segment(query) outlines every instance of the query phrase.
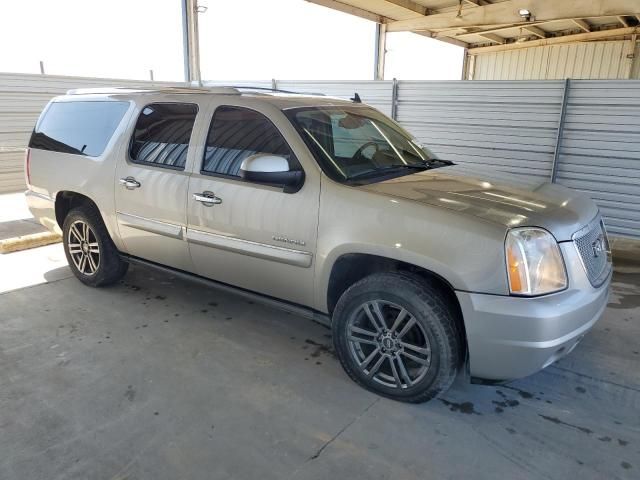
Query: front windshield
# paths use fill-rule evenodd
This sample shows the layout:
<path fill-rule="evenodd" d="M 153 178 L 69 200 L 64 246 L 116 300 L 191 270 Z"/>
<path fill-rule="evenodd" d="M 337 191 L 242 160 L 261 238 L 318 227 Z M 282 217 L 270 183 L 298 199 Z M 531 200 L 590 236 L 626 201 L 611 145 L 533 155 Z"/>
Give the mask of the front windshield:
<path fill-rule="evenodd" d="M 429 168 L 435 168 L 451 163 L 439 160 L 428 150 L 386 116 L 368 106 L 306 107 L 290 109 L 285 112 L 306 142 L 325 172 L 334 179 L 341 182 L 360 181 L 370 181 L 382 176 L 407 174 Z"/>

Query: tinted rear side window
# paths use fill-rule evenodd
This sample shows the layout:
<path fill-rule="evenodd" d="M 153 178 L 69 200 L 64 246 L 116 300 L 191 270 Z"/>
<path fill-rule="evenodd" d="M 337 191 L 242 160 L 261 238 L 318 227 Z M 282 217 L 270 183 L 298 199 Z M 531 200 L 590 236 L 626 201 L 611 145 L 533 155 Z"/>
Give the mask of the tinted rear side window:
<path fill-rule="evenodd" d="M 57 102 L 51 104 L 34 129 L 29 145 L 30 148 L 91 156 L 98 156 L 102 154 L 129 106 L 129 102 L 103 101 L 80 101 L 76 102 Z"/>
<path fill-rule="evenodd" d="M 198 109 L 197 105 L 193 104 L 163 103 L 155 103 L 144 107 L 137 121 L 130 147 L 130 154 L 131 160 L 137 163 L 142 163 L 171 168 L 183 169 L 187 159 L 188 146 Z"/>
<path fill-rule="evenodd" d="M 241 164 L 244 159 L 257 153 L 265 153 L 283 156 L 288 159 L 292 168 L 292 153 L 284 138 L 274 125 L 263 115 L 255 111 L 239 107 L 222 106 L 216 110 L 209 130 L 202 170 L 203 172 L 231 176 L 238 176 Z"/>

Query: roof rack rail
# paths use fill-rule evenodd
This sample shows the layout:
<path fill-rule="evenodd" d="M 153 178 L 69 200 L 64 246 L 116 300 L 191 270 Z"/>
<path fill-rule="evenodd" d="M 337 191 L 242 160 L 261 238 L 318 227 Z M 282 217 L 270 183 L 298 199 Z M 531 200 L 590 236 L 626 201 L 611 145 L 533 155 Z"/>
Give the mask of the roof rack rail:
<path fill-rule="evenodd" d="M 278 93 L 292 94 L 297 95 L 304 95 L 327 96 L 323 93 L 313 92 L 302 92 L 286 90 L 276 88 L 264 87 L 241 86 L 233 85 L 225 85 L 222 87 L 234 88 L 238 90 L 245 90 L 266 91 Z"/>
<path fill-rule="evenodd" d="M 193 93 L 211 93 L 237 95 L 241 93 L 237 88 L 224 86 L 219 86 L 206 88 L 200 87 L 192 87 L 168 86 L 159 88 L 147 87 L 149 88 L 142 87 L 138 88 L 134 87 L 96 87 L 71 89 L 67 91 L 67 95 L 111 94 L 144 93 L 195 94 Z"/>
<path fill-rule="evenodd" d="M 140 87 L 96 87 L 71 89 L 67 91 L 67 95 L 114 94 L 141 93 L 165 93 L 182 94 L 209 93 L 233 95 L 239 95 L 243 91 L 262 91 L 287 94 L 298 95 L 327 96 L 323 93 L 313 92 L 302 92 L 273 88 L 253 86 L 223 85 L 199 86 L 192 86 Z"/>

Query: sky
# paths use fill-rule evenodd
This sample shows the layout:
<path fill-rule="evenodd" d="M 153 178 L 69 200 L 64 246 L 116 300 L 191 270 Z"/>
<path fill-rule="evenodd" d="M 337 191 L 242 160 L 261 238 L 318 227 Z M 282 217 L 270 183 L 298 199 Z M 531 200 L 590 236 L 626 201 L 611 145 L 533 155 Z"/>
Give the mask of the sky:
<path fill-rule="evenodd" d="M 181 0 L 0 0 L 0 72 L 40 73 L 40 60 L 47 74 L 136 79 L 148 79 L 152 69 L 156 80 L 183 81 Z M 294 80 L 364 80 L 373 78 L 374 62 L 375 23 L 300 0 L 201 0 L 199 4 L 208 7 L 207 12 L 199 14 L 201 69 L 203 80 L 266 80 L 272 78 Z M 387 35 L 386 79 L 460 79 L 463 49 L 411 33 L 391 33 Z"/>

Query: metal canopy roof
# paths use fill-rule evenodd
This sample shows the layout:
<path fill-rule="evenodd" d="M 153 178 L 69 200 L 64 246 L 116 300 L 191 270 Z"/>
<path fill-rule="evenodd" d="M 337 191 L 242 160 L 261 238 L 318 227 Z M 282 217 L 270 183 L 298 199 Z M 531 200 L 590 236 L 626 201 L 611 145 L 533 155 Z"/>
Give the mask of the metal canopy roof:
<path fill-rule="evenodd" d="M 307 1 L 383 24 L 388 32 L 398 32 L 409 31 L 468 48 L 473 53 L 520 48 L 550 44 L 628 36 L 640 33 L 640 0 L 325 0 L 307 0 Z"/>

